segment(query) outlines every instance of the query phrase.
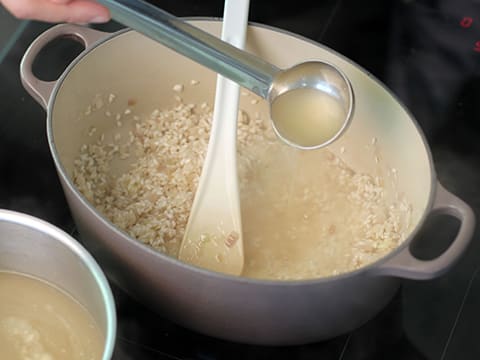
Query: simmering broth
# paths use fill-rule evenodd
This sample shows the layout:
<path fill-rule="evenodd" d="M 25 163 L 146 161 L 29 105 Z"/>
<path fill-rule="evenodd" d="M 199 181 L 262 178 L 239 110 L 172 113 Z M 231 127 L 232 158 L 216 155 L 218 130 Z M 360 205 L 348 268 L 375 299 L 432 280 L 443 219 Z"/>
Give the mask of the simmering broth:
<path fill-rule="evenodd" d="M 260 161 L 248 169 L 249 183 L 244 186 L 241 193 L 242 215 L 245 243 L 245 266 L 243 275 L 255 278 L 280 279 L 296 279 L 315 278 L 339 274 L 361 267 L 377 259 L 397 246 L 401 242 L 409 217 L 407 204 L 400 202 L 388 206 L 383 194 L 384 188 L 381 179 L 355 172 L 328 150 L 310 151 L 293 150 L 277 144 L 258 154 Z"/>
<path fill-rule="evenodd" d="M 43 281 L 23 274 L 0 271 L 0 356 L 2 360 L 98 360 L 102 358 L 104 343 L 104 336 L 92 317 L 87 310 L 66 293 Z"/>

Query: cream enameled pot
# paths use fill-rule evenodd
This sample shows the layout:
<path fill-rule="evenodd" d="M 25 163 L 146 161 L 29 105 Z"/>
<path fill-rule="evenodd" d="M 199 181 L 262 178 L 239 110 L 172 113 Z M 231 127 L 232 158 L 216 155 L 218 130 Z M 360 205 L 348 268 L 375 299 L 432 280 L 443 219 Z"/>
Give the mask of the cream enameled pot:
<path fill-rule="evenodd" d="M 428 145 L 412 116 L 382 84 L 357 65 L 323 46 L 293 34 L 261 25 L 249 25 L 246 48 L 282 69 L 302 61 L 315 59 L 334 64 L 344 72 L 351 82 L 356 96 L 356 107 L 352 124 L 343 137 L 331 146 L 332 152 L 346 146 L 356 151 L 348 151 L 342 157 L 353 169 L 369 173 L 373 171 L 374 161 L 361 150 L 375 138 L 385 167 L 396 171 L 399 189 L 412 205 L 412 231 L 399 247 L 377 262 L 346 274 L 321 279 L 300 281 L 266 281 L 228 276 L 193 267 L 157 252 L 133 239 L 110 223 L 79 193 L 72 181 L 73 162 L 82 144 L 94 140 L 87 135 L 89 126 L 100 123 L 93 116 L 77 121 L 95 94 L 109 92 L 125 99 L 132 94 L 141 99 L 144 113 L 170 104 L 172 84 L 200 80 L 195 92 L 182 94 L 186 101 L 213 101 L 216 74 L 133 31 L 126 30 L 111 34 L 73 25 L 60 25 L 51 28 L 37 38 L 26 52 L 21 65 L 21 77 L 26 89 L 47 111 L 48 141 L 61 182 L 73 216 L 85 245 L 95 256 L 113 281 L 144 304 L 185 327 L 220 338 L 241 342 L 275 345 L 307 343 L 336 336 L 359 326 L 379 312 L 389 301 L 398 289 L 400 278 L 427 279 L 439 276 L 457 261 L 468 245 L 474 229 L 475 219 L 470 207 L 442 187 L 437 181 Z M 447 214 L 459 219 L 461 223 L 458 233 L 448 249 L 435 259 L 424 261 L 414 258 L 408 246 L 428 215 L 434 212 Z M 83 43 L 86 48 L 56 82 L 42 82 L 32 74 L 31 66 L 38 52 L 51 40 L 64 36 L 72 37 Z M 190 20 L 202 29 L 218 35 L 221 29 L 221 21 Z"/>

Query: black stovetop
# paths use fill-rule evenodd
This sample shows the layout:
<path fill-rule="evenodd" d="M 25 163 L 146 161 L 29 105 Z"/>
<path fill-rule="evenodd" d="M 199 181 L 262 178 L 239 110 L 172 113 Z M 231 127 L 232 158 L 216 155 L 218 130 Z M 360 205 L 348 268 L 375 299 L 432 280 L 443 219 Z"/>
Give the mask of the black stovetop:
<path fill-rule="evenodd" d="M 473 0 L 404 0 L 359 2 L 354 0 L 294 1 L 295 5 L 263 0 L 251 0 L 251 20 L 289 30 L 325 44 L 353 60 L 384 82 L 408 107 L 424 130 L 431 147 L 439 180 L 451 191 L 469 203 L 477 211 L 480 207 L 480 112 L 477 102 L 480 97 L 480 2 Z M 480 328 L 480 239 L 477 231 L 467 253 L 455 267 L 442 277 L 427 281 L 404 281 L 393 301 L 374 319 L 355 331 L 324 342 L 301 346 L 274 348 L 231 343 L 208 337 L 186 330 L 149 311 L 112 284 L 118 311 L 118 336 L 114 359 L 337 359 L 392 359 L 405 360 L 426 359 L 459 360 L 480 358 L 480 343 L 477 339 Z M 76 231 L 63 195 L 47 145 L 44 112 L 22 87 L 19 78 L 19 61 L 30 42 L 50 25 L 41 23 L 16 21 L 0 11 L 0 108 L 2 115 L 0 123 L 0 207 L 24 212 L 46 220 L 75 235 Z M 163 0 L 155 3 L 177 16 L 222 16 L 223 1 Z M 78 46 L 68 43 L 59 43 L 50 50 L 36 70 L 45 78 L 55 79 L 79 50 Z M 431 256 L 451 238 L 453 225 L 448 222 L 428 221 L 420 238 L 425 256 Z M 96 28 L 113 31 L 121 27 L 113 22 Z"/>

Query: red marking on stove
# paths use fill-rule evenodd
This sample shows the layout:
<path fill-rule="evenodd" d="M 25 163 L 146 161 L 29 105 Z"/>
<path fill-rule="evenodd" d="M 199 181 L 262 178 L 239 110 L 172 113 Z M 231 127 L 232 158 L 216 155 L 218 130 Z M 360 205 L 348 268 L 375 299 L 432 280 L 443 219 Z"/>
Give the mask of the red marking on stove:
<path fill-rule="evenodd" d="M 460 26 L 462 26 L 464 28 L 470 28 L 473 23 L 473 19 L 470 17 L 463 17 L 463 18 L 460 22 Z"/>
<path fill-rule="evenodd" d="M 480 52 L 480 41 L 476 41 L 474 46 L 473 50 L 477 52 Z"/>

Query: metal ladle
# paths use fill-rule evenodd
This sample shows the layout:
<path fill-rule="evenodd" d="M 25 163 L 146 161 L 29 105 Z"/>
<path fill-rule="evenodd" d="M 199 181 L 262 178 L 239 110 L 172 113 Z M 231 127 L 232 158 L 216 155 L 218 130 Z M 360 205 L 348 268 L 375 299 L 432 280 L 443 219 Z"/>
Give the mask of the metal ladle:
<path fill-rule="evenodd" d="M 177 52 L 213 70 L 267 100 L 270 105 L 270 114 L 275 132 L 281 140 L 292 146 L 303 149 L 315 149 L 328 145 L 337 139 L 347 127 L 352 117 L 354 98 L 352 87 L 345 75 L 333 65 L 319 61 L 311 61 L 299 64 L 287 69 L 281 69 L 251 54 L 237 48 L 213 36 L 150 4 L 140 0 L 99 0 L 109 8 L 113 19 L 155 40 Z"/>

